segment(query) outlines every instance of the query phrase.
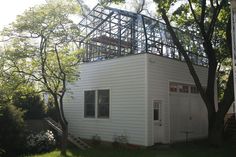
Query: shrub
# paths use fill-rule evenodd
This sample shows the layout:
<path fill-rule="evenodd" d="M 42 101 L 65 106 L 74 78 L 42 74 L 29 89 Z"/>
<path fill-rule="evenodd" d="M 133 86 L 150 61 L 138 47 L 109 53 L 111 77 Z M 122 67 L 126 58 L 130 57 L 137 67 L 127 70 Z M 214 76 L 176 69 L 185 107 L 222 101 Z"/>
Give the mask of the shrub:
<path fill-rule="evenodd" d="M 45 117 L 46 113 L 46 107 L 43 101 L 40 96 L 36 94 L 31 94 L 23 95 L 20 93 L 18 93 L 13 96 L 13 104 L 18 107 L 21 108 L 26 111 L 25 115 L 25 119 L 40 119 L 44 117 Z"/>
<path fill-rule="evenodd" d="M 2 156 L 6 153 L 5 152 L 4 150 L 0 148 L 0 156 Z"/>
<path fill-rule="evenodd" d="M 47 104 L 48 109 L 47 112 L 47 116 L 51 117 L 54 121 L 59 122 L 59 114 L 54 104 L 54 102 L 52 98 L 50 97 Z"/>
<path fill-rule="evenodd" d="M 113 142 L 112 145 L 115 147 L 125 147 L 128 143 L 128 139 L 126 135 L 122 135 L 118 136 L 114 136 L 113 138 Z"/>
<path fill-rule="evenodd" d="M 6 151 L 6 153 L 13 152 L 19 153 L 24 150 L 25 143 L 24 132 L 24 122 L 23 118 L 24 112 L 20 109 L 16 107 L 13 105 L 4 105 L 1 110 L 2 116 L 0 116 L 0 127 L 1 125 L 0 134 L 0 147 Z"/>
<path fill-rule="evenodd" d="M 97 135 L 92 136 L 92 144 L 96 146 L 96 145 L 100 145 L 101 143 L 101 137 L 100 136 L 96 134 Z"/>
<path fill-rule="evenodd" d="M 46 130 L 48 131 L 42 131 L 36 134 L 31 134 L 28 136 L 27 137 L 27 147 L 31 153 L 37 153 L 46 152 L 50 151 L 55 148 L 56 142 L 55 138 L 54 137 L 54 133 L 53 135 L 52 131 Z"/>

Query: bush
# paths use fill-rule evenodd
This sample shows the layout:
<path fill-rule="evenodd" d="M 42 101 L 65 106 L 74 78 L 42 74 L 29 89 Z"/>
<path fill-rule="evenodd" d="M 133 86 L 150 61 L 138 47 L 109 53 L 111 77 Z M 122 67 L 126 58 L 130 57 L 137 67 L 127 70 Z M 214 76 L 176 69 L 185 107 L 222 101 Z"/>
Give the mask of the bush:
<path fill-rule="evenodd" d="M 13 96 L 13 104 L 16 106 L 21 108 L 26 111 L 25 115 L 25 119 L 40 119 L 44 117 L 45 117 L 46 113 L 46 107 L 43 101 L 39 95 L 33 94 L 23 95 L 20 93 L 18 93 Z"/>
<path fill-rule="evenodd" d="M 101 137 L 96 134 L 97 135 L 92 136 L 92 144 L 96 146 L 101 144 Z"/>
<path fill-rule="evenodd" d="M 22 151 L 24 151 L 25 142 L 24 133 L 24 122 L 23 118 L 24 112 L 20 109 L 16 107 L 13 105 L 6 105 L 2 107 L 2 112 L 1 110 L 2 116 L 0 116 L 0 127 L 1 125 L 0 134 L 0 147 L 6 151 L 6 153 L 13 152 L 19 153 Z"/>
<path fill-rule="evenodd" d="M 47 105 L 48 108 L 47 112 L 47 116 L 51 117 L 54 121 L 59 122 L 59 114 L 54 104 L 54 102 L 52 98 L 49 98 Z"/>
<path fill-rule="evenodd" d="M 0 156 L 2 156 L 6 153 L 5 152 L 4 150 L 0 148 Z"/>
<path fill-rule="evenodd" d="M 114 147 L 119 147 L 117 148 L 121 147 L 125 147 L 128 143 L 128 139 L 126 135 L 121 135 L 119 136 L 114 136 L 113 139 L 114 140 L 112 144 Z"/>
<path fill-rule="evenodd" d="M 29 150 L 29 152 L 33 153 L 37 153 L 46 152 L 50 151 L 55 148 L 56 142 L 55 138 L 54 137 L 54 133 L 53 135 L 52 131 L 46 130 L 48 131 L 41 131 L 40 133 L 36 134 L 31 134 L 28 136 L 27 137 L 27 147 Z"/>

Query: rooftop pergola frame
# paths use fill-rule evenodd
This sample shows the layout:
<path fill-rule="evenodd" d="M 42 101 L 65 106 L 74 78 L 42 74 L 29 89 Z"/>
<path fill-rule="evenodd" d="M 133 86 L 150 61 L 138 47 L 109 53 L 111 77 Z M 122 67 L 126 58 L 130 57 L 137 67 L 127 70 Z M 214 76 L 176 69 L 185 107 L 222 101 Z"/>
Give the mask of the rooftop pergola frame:
<path fill-rule="evenodd" d="M 85 51 L 83 55 L 83 62 L 88 62 L 104 60 L 128 55 L 144 53 L 148 53 L 170 58 L 182 61 L 184 61 L 183 57 L 178 51 L 174 44 L 165 24 L 159 21 L 144 15 L 139 14 L 117 9 L 108 7 L 104 7 L 98 4 L 79 24 L 81 32 L 80 41 L 80 45 Z M 208 61 L 206 57 L 203 52 L 202 43 L 201 39 L 189 33 L 176 29 L 174 30 L 180 39 L 184 44 L 189 56 L 193 63 L 198 65 L 207 66 Z"/>

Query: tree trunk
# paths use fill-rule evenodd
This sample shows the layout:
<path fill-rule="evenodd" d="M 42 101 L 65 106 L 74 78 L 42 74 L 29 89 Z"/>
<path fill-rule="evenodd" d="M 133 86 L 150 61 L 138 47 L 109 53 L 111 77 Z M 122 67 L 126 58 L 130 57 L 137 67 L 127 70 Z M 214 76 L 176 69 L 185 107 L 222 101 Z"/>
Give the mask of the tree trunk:
<path fill-rule="evenodd" d="M 210 117 L 209 115 L 209 140 L 212 145 L 216 146 L 220 146 L 222 143 L 224 127 L 224 118 L 231 105 L 234 100 L 234 96 L 233 81 L 233 70 L 231 70 L 229 76 L 226 86 L 226 89 L 224 90 L 224 94 L 223 98 L 219 104 L 218 105 L 218 111 L 211 114 L 207 113 L 212 116 Z"/>
<path fill-rule="evenodd" d="M 68 142 L 67 138 L 68 140 L 68 124 L 63 124 L 62 127 L 62 131 L 61 146 L 61 154 L 62 156 L 66 156 L 66 151 Z"/>
<path fill-rule="evenodd" d="M 162 17 L 166 24 L 168 30 L 172 38 L 172 39 L 178 50 L 184 57 L 190 72 L 203 100 L 206 105 L 208 113 L 208 138 L 211 145 L 218 146 L 222 145 L 222 140 L 224 125 L 224 117 L 233 101 L 234 101 L 233 92 L 233 77 L 232 72 L 229 77 L 224 94 L 223 100 L 218 104 L 218 111 L 216 111 L 214 100 L 215 94 L 214 88 L 215 82 L 216 70 L 217 66 L 216 51 L 213 47 L 211 40 L 212 34 L 214 30 L 214 25 L 217 19 L 218 14 L 226 1 L 222 1 L 221 5 L 218 5 L 216 10 L 219 11 L 214 13 L 213 20 L 214 18 L 213 24 L 210 30 L 206 32 L 204 26 L 204 22 L 199 24 L 200 29 L 204 40 L 203 45 L 209 61 L 209 66 L 207 88 L 206 93 L 203 89 L 199 78 L 189 57 L 184 47 L 178 38 L 170 23 L 165 9 L 158 5 L 160 11 L 162 15 Z M 228 41 L 231 39 L 230 35 L 230 18 L 228 24 L 228 31 L 227 35 Z M 231 45 L 228 45 L 230 49 L 231 51 Z M 194 12 L 193 8 L 191 8 L 191 11 Z M 196 21 L 198 19 L 194 17 Z"/>
<path fill-rule="evenodd" d="M 217 147 L 221 146 L 223 137 L 224 121 L 224 117 L 219 115 L 220 114 L 216 113 L 212 115 L 211 114 L 211 118 L 209 115 L 208 120 L 209 124 L 208 133 L 208 137 L 209 143 L 213 146 Z"/>
<path fill-rule="evenodd" d="M 55 95 L 53 95 L 54 99 L 55 106 L 59 115 L 59 122 L 61 126 L 62 130 L 61 145 L 61 154 L 62 156 L 66 156 L 66 152 L 68 140 L 67 141 L 68 137 L 68 122 L 64 119 L 66 118 L 62 116 L 65 114 L 62 114 L 63 110 L 58 106 L 60 106 L 58 100 L 57 96 Z"/>

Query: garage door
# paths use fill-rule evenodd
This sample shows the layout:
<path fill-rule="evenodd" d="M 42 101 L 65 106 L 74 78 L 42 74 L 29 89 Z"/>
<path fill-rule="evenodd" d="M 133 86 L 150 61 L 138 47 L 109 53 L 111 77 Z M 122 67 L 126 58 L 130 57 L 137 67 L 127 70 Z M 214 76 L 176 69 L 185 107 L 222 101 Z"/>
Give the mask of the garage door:
<path fill-rule="evenodd" d="M 170 123 L 171 142 L 186 141 L 190 140 L 191 139 L 201 138 L 205 136 L 207 136 L 207 118 L 206 109 L 204 104 L 198 92 L 196 87 L 193 85 L 184 84 L 180 83 L 173 82 L 171 83 L 170 84 L 170 94 L 169 98 L 170 106 Z"/>

